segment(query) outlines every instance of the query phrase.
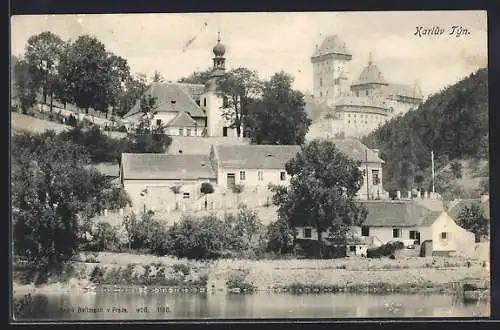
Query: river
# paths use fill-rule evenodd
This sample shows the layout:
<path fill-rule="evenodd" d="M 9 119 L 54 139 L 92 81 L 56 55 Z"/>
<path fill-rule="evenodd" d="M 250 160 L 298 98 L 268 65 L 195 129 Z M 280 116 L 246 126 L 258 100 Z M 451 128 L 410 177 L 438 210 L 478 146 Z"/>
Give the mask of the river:
<path fill-rule="evenodd" d="M 79 294 L 65 295 L 59 294 L 34 296 L 32 302 L 23 312 L 23 316 L 15 320 L 126 320 L 211 319 L 238 318 L 242 319 L 261 318 L 372 318 L 387 317 L 391 318 L 412 317 L 486 317 L 490 315 L 490 301 L 470 304 L 466 304 L 456 297 L 449 295 L 428 295 L 424 294 L 402 295 L 397 294 L 379 295 L 341 294 L 299 295 L 266 293 L 246 294 L 227 294 L 219 293 L 197 294 L 146 294 L 134 293 L 118 294 Z"/>

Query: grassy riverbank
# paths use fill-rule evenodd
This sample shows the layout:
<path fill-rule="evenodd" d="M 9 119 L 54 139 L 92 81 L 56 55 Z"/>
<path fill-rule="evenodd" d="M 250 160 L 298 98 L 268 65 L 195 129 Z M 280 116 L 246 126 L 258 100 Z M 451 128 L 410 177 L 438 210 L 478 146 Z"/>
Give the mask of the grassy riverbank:
<path fill-rule="evenodd" d="M 100 286 L 108 287 L 111 291 L 119 287 L 144 287 L 152 291 L 157 288 L 157 292 L 169 292 L 168 288 L 185 288 L 187 292 L 201 289 L 223 291 L 234 289 L 282 291 L 301 293 L 336 292 L 362 292 L 369 293 L 406 292 L 453 292 L 462 281 L 474 279 L 489 282 L 489 267 L 478 260 L 473 260 L 468 268 L 465 260 L 458 258 L 401 258 L 396 260 L 384 259 L 349 258 L 329 260 L 237 260 L 193 261 L 182 259 L 123 253 L 100 253 L 92 255 L 81 254 L 80 261 L 73 262 L 71 275 L 63 279 L 49 279 L 47 284 L 39 286 L 21 284 L 18 273 L 14 278 L 14 294 L 31 293 L 58 293 L 83 290 Z"/>

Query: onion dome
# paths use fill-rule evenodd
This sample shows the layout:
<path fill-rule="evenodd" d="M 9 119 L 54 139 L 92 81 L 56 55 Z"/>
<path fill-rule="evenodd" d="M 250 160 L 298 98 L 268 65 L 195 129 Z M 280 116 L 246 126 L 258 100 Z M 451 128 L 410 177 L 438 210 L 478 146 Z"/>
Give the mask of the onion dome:
<path fill-rule="evenodd" d="M 213 52 L 215 56 L 220 57 L 224 56 L 226 50 L 224 45 L 220 42 L 220 33 L 219 31 L 217 43 L 213 48 Z"/>

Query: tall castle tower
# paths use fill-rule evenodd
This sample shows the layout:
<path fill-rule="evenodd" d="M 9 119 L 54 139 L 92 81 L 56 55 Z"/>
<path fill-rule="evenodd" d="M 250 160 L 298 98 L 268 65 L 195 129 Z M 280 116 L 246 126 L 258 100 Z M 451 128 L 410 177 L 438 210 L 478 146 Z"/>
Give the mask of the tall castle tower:
<path fill-rule="evenodd" d="M 226 51 L 225 47 L 221 42 L 219 32 L 218 36 L 217 43 L 213 48 L 213 68 L 210 80 L 206 83 L 204 92 L 201 97 L 203 103 L 202 107 L 206 114 L 207 120 L 206 126 L 207 130 L 206 129 L 207 136 L 213 137 L 214 136 L 226 136 L 231 135 L 228 123 L 224 120 L 222 110 L 222 98 L 217 95 L 217 82 L 225 73 L 225 59 L 224 55 Z"/>
<path fill-rule="evenodd" d="M 314 98 L 319 102 L 327 104 L 332 107 L 340 97 L 349 93 L 348 79 L 349 71 L 349 66 L 352 56 L 346 47 L 346 44 L 336 35 L 325 37 L 320 47 L 316 46 L 315 52 L 311 58 L 311 62 L 313 65 L 313 90 Z"/>

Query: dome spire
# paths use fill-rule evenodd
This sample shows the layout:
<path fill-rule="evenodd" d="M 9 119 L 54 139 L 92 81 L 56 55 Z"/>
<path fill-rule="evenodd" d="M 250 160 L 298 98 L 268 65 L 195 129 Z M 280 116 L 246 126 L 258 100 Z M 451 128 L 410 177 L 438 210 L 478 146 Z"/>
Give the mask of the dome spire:
<path fill-rule="evenodd" d="M 371 51 L 369 52 L 368 65 L 371 66 L 372 64 L 372 52 Z"/>
<path fill-rule="evenodd" d="M 217 40 L 220 44 L 221 39 L 220 36 L 220 31 L 218 31 L 218 36 Z"/>

